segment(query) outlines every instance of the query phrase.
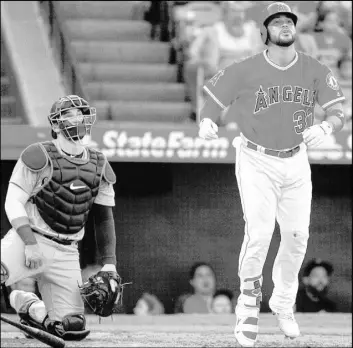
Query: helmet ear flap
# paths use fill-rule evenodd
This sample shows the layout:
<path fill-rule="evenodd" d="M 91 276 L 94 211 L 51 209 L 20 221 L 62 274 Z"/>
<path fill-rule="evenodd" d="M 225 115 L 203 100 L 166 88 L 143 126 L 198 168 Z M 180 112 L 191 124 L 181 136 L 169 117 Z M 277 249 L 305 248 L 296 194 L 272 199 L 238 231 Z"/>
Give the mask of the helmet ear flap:
<path fill-rule="evenodd" d="M 261 38 L 264 44 L 267 45 L 268 43 L 269 36 L 267 27 L 265 25 L 261 25 L 261 29 L 260 32 Z"/>

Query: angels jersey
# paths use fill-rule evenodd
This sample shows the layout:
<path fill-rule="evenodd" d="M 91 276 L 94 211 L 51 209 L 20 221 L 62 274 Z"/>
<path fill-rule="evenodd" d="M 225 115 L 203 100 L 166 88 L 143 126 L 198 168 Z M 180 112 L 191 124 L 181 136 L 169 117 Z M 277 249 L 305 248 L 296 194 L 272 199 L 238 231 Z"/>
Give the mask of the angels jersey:
<path fill-rule="evenodd" d="M 301 52 L 297 52 L 293 61 L 285 67 L 278 66 L 269 59 L 266 50 L 258 54 L 231 65 L 220 71 L 205 84 L 204 91 L 224 110 L 230 105 L 228 113 L 237 123 L 241 132 L 247 138 L 251 141 L 266 148 L 278 150 L 293 148 L 303 142 L 302 134 L 305 129 L 313 125 L 314 107 L 317 102 L 324 110 L 338 102 L 342 102 L 345 98 L 337 80 L 329 68 L 313 58 Z"/>

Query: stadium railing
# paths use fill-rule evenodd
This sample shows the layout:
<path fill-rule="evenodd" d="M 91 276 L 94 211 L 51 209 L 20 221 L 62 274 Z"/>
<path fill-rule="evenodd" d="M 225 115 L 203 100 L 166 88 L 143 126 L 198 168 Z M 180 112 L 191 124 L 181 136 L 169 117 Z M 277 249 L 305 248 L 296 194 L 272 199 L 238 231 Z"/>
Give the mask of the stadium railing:
<path fill-rule="evenodd" d="M 79 95 L 85 99 L 89 98 L 84 91 L 82 79 L 78 71 L 78 63 L 73 54 L 70 45 L 70 43 L 67 38 L 68 37 L 64 26 L 61 22 L 59 5 L 57 1 L 40 1 L 41 8 L 43 9 L 43 14 L 47 18 L 44 18 L 48 25 L 49 29 L 49 37 L 57 59 L 66 89 L 69 94 L 74 94 Z"/>

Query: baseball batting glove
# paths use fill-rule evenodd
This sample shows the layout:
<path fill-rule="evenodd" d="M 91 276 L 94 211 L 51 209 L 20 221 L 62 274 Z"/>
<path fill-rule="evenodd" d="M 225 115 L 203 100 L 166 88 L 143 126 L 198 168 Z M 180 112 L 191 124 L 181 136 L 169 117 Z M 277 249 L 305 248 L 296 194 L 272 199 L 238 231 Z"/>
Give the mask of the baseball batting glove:
<path fill-rule="evenodd" d="M 331 126 L 328 122 L 324 121 L 320 124 L 314 125 L 304 130 L 303 135 L 303 139 L 308 148 L 314 148 L 319 146 L 324 142 L 326 137 L 331 134 L 332 134 L 333 130 Z"/>
<path fill-rule="evenodd" d="M 218 131 L 218 127 L 212 120 L 208 118 L 203 118 L 205 119 L 202 119 L 199 125 L 199 133 L 198 133 L 200 138 L 207 140 L 217 139 L 218 137 L 217 133 Z"/>
<path fill-rule="evenodd" d="M 92 310 L 96 314 L 102 317 L 106 317 L 112 315 L 114 306 L 122 297 L 123 288 L 125 284 L 121 284 L 121 279 L 116 270 L 107 270 L 103 267 L 101 271 L 90 277 L 81 287 L 79 285 L 80 293 L 84 301 Z"/>

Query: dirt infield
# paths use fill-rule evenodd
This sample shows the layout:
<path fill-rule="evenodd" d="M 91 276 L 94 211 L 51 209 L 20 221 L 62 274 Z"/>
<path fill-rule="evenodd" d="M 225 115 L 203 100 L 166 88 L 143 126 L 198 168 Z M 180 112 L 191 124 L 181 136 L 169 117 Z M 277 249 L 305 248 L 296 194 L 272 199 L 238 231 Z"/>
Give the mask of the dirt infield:
<path fill-rule="evenodd" d="M 113 318 L 102 318 L 100 325 L 97 316 L 87 316 L 87 325 L 92 333 L 82 342 L 67 342 L 65 347 L 239 347 L 233 335 L 233 330 L 235 319 L 234 315 L 167 315 L 152 317 L 138 317 L 131 315 L 114 315 Z M 296 318 L 301 328 L 302 336 L 294 340 L 285 339 L 277 327 L 275 317 L 270 314 L 260 314 L 260 332 L 257 347 L 352 347 L 352 314 L 324 314 L 297 314 Z M 1 322 L 1 347 L 45 347 L 45 345 L 35 340 L 25 339 L 22 333 L 17 329 Z M 17 317 L 9 315 L 13 320 Z"/>

